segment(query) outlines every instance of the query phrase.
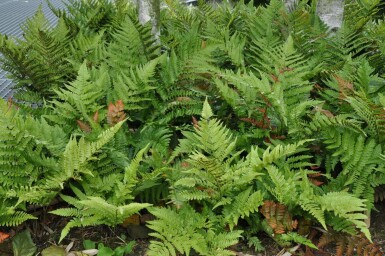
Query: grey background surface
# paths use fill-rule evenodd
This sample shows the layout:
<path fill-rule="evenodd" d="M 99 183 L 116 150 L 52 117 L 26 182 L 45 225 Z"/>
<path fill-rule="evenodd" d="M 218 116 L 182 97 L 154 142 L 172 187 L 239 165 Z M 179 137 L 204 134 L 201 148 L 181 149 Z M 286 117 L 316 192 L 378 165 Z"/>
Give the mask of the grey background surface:
<path fill-rule="evenodd" d="M 17 37 L 21 38 L 23 33 L 21 29 L 20 30 L 20 25 L 24 23 L 26 19 L 33 16 L 40 5 L 42 5 L 42 9 L 47 19 L 53 24 L 57 21 L 56 17 L 50 10 L 48 6 L 44 0 L 0 0 L 0 34 L 5 34 L 9 36 Z M 6 77 L 6 73 L 0 68 L 0 97 L 7 98 L 12 96 L 12 81 Z M 55 7 L 64 8 L 64 5 L 61 0 L 49 0 Z"/>

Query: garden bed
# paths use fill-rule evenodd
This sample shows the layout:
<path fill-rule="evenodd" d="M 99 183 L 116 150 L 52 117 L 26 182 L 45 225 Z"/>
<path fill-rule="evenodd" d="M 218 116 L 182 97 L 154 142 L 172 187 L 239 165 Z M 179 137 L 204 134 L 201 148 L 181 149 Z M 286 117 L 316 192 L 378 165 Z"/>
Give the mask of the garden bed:
<path fill-rule="evenodd" d="M 212 5 L 199 2 L 196 7 L 187 7 L 177 1 L 167 0 L 159 13 L 161 29 L 159 39 L 149 23 L 140 22 L 136 7 L 124 0 L 72 1 L 65 10 L 51 8 L 59 21 L 52 27 L 40 9 L 24 26 L 23 38 L 18 41 L 0 34 L 1 66 L 10 73 L 17 89 L 13 99 L 0 100 L 0 247 L 3 253 L 13 250 L 14 255 L 32 256 L 40 251 L 43 256 L 80 254 L 79 250 L 86 249 L 88 254 L 121 256 L 125 254 L 156 256 L 183 255 L 221 256 L 250 254 L 277 255 L 293 250 L 301 255 L 383 255 L 383 206 L 378 199 L 385 195 L 381 190 L 385 184 L 385 68 L 385 24 L 378 2 L 354 1 L 348 3 L 341 28 L 332 31 L 318 16 L 314 3 L 301 3 L 288 10 L 281 0 L 271 0 L 268 5 L 255 7 L 245 3 Z M 372 212 L 372 226 L 368 229 L 366 212 Z M 375 213 L 375 205 L 381 210 Z"/>
<path fill-rule="evenodd" d="M 132 252 L 126 255 L 133 256 L 146 256 L 146 252 L 148 248 L 150 239 L 148 235 L 149 230 L 145 230 L 143 226 L 139 227 L 126 227 L 118 226 L 114 228 L 106 226 L 99 226 L 95 227 L 81 228 L 74 229 L 62 243 L 64 246 L 74 241 L 73 251 L 79 251 L 84 250 L 83 243 L 84 240 L 90 240 L 102 243 L 111 248 L 115 248 L 131 241 L 135 241 Z M 16 229 L 7 229 L 11 234 L 15 234 L 25 229 L 30 230 L 32 238 L 36 245 L 39 252 L 48 247 L 57 244 L 61 231 L 65 226 L 68 219 L 59 218 L 56 216 L 48 214 L 42 212 L 38 221 L 30 221 Z M 381 202 L 375 205 L 378 210 L 372 213 L 370 230 L 372 234 L 373 243 L 374 242 L 385 251 L 385 204 Z M 273 256 L 280 255 L 284 249 L 276 244 L 272 238 L 262 234 L 261 241 L 266 250 L 261 252 L 256 252 L 244 243 L 239 244 L 233 248 L 239 255 Z M 5 256 L 13 256 L 12 245 L 12 237 L 0 245 L 0 255 Z M 313 255 L 328 256 L 335 255 L 336 248 L 331 245 L 319 252 L 315 251 Z M 303 247 L 298 249 L 297 254 L 301 251 Z"/>

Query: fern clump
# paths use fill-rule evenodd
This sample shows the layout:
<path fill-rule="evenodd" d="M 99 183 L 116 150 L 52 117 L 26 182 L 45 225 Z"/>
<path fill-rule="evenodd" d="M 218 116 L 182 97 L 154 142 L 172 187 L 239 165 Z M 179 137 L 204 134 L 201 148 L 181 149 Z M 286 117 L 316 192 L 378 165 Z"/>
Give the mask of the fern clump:
<path fill-rule="evenodd" d="M 75 137 L 69 138 L 68 144 L 65 133 L 57 126 L 51 126 L 43 118 L 41 121 L 30 118 L 26 118 L 14 108 L 11 103 L 1 102 L 2 106 L 0 111 L 4 114 L 4 120 L 1 131 L 2 144 L 1 169 L 4 175 L 1 181 L 2 188 L 7 188 L 1 190 L 3 201 L 1 206 L 4 208 L 2 215 L 11 217 L 5 217 L 3 225 L 16 225 L 28 219 L 35 218 L 29 214 L 16 211 L 27 203 L 42 204 L 47 204 L 59 193 L 62 188 L 64 183 L 71 179 L 76 179 L 82 175 L 90 173 L 88 162 L 92 159 L 94 154 L 102 148 L 114 135 L 122 125 L 122 122 L 103 132 L 92 142 L 86 141 L 83 137 L 78 141 Z M 14 163 L 12 169 L 13 183 L 8 180 L 10 168 L 10 163 Z M 11 146 L 19 145 L 17 151 L 13 150 Z M 46 133 L 52 131 L 52 134 Z"/>
<path fill-rule="evenodd" d="M 103 224 L 111 226 L 119 225 L 135 214 L 151 213 L 153 219 L 146 224 L 152 231 L 148 255 L 234 255 L 240 242 L 250 244 L 256 251 L 261 249 L 260 233 L 265 232 L 283 247 L 301 243 L 307 251 L 316 249 L 315 232 L 323 232 L 319 248 L 333 240 L 329 234 L 336 234 L 339 254 L 351 254 L 355 242 L 362 244 L 357 253 L 373 248 L 367 222 L 381 187 L 385 184 L 383 147 L 385 126 L 384 39 L 385 24 L 378 12 L 379 2 L 349 2 L 346 6 L 344 21 L 340 29 L 333 31 L 317 16 L 316 3 L 299 2 L 289 7 L 279 0 L 272 0 L 265 6 L 245 5 L 242 1 L 233 5 L 222 3 L 215 6 L 200 1 L 196 7 L 188 7 L 176 1 L 167 0 L 160 14 L 161 35 L 156 39 L 151 32 L 151 24 L 140 24 L 136 7 L 124 0 L 78 1 L 69 0 L 64 10 L 50 7 L 59 20 L 51 26 L 40 10 L 23 25 L 24 36 L 18 39 L 0 35 L 1 66 L 10 74 L 17 90 L 13 99 L 0 101 L 0 226 L 14 226 L 35 218 L 31 209 L 51 204 L 54 199 L 63 200 L 62 204 L 53 206 L 50 213 L 70 218 L 61 235 L 61 241 L 70 233 L 72 228 Z"/>
<path fill-rule="evenodd" d="M 158 219 L 149 222 L 148 227 L 157 232 L 149 234 L 160 241 L 151 241 L 149 248 L 148 255 L 174 255 L 178 252 L 189 256 L 192 251 L 199 253 L 199 255 L 233 255 L 233 252 L 227 249 L 230 246 L 236 244 L 241 236 L 241 230 L 226 232 L 220 228 L 218 230 L 218 219 L 204 210 L 203 213 L 195 212 L 191 206 L 182 206 L 179 210 L 175 210 L 164 208 L 154 208 L 149 211 Z"/>

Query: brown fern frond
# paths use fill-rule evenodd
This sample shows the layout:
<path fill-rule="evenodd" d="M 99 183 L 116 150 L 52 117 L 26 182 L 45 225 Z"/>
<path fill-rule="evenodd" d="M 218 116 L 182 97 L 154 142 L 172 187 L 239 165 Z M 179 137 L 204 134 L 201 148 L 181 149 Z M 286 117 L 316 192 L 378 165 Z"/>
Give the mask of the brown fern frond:
<path fill-rule="evenodd" d="M 81 130 L 88 133 L 92 131 L 92 129 L 89 124 L 86 123 L 80 120 L 78 120 L 76 121 L 78 125 Z"/>
<path fill-rule="evenodd" d="M 325 183 L 314 178 L 310 178 L 309 176 L 308 180 L 313 184 L 316 186 L 320 186 Z"/>
<path fill-rule="evenodd" d="M 326 246 L 331 243 L 335 242 L 336 240 L 336 234 L 333 232 L 325 232 L 324 234 L 323 232 L 318 242 L 317 246 L 318 248 L 322 248 Z"/>
<path fill-rule="evenodd" d="M 297 228 L 298 224 L 298 221 L 293 219 L 290 213 L 285 205 L 271 201 L 265 201 L 260 211 L 266 219 L 269 226 L 273 229 L 275 234 L 283 234 L 287 232 Z"/>
<path fill-rule="evenodd" d="M 6 240 L 10 237 L 10 234 L 6 233 L 4 233 L 0 231 L 0 244 Z"/>
<path fill-rule="evenodd" d="M 192 121 L 194 128 L 199 129 L 199 123 L 197 119 L 193 116 L 192 117 Z"/>
<path fill-rule="evenodd" d="M 96 111 L 93 117 L 93 121 L 96 123 L 100 122 L 99 121 L 99 111 Z"/>
<path fill-rule="evenodd" d="M 344 79 L 343 78 L 336 75 L 334 76 L 338 84 L 339 90 L 339 99 L 345 99 L 347 95 L 354 90 L 353 85 L 351 82 Z"/>
<path fill-rule="evenodd" d="M 123 100 L 118 100 L 115 104 L 111 103 L 108 106 L 107 121 L 109 125 L 110 126 L 112 127 L 113 126 L 126 118 L 126 116 L 124 112 L 124 105 L 122 101 Z"/>
<path fill-rule="evenodd" d="M 88 133 L 92 132 L 92 128 L 90 124 L 86 122 L 80 121 L 82 120 L 78 120 L 76 121 L 80 129 L 85 132 Z M 99 111 L 96 111 L 92 118 L 92 120 L 96 125 L 99 121 Z"/>
<path fill-rule="evenodd" d="M 379 256 L 384 255 L 380 247 L 376 244 L 369 241 L 364 234 L 361 234 L 354 236 L 343 233 L 340 233 L 331 231 L 323 233 L 319 240 L 317 247 L 321 249 L 327 245 L 333 243 L 336 245 L 336 256 L 351 256 L 355 255 L 360 256 Z"/>
<path fill-rule="evenodd" d="M 272 129 L 271 124 L 271 122 L 268 116 L 267 111 L 268 110 L 266 106 L 265 108 L 257 108 L 257 112 L 258 110 L 259 114 L 262 114 L 262 120 L 259 121 L 253 118 L 240 118 L 241 121 L 244 121 L 249 123 L 259 128 L 264 129 Z M 268 106 L 269 103 L 265 101 L 265 102 Z"/>
<path fill-rule="evenodd" d="M 276 224 L 275 222 L 276 226 L 276 227 L 272 229 L 274 229 L 274 233 L 277 234 L 284 234 L 286 232 L 285 229 L 285 228 L 282 223 L 276 222 Z"/>
<path fill-rule="evenodd" d="M 354 255 L 355 247 L 355 241 L 354 237 L 348 237 L 347 240 L 347 246 L 346 255 Z"/>
<path fill-rule="evenodd" d="M 307 246 L 306 247 L 304 256 L 315 256 L 311 248 Z"/>
<path fill-rule="evenodd" d="M 316 186 L 321 186 L 324 182 L 317 179 L 318 177 L 322 176 L 322 173 L 321 172 L 317 172 L 315 173 L 311 173 L 307 174 L 308 178 L 308 180 Z"/>
<path fill-rule="evenodd" d="M 253 118 L 240 118 L 240 120 L 251 124 L 259 128 L 266 129 L 268 128 L 267 124 L 266 126 L 263 120 L 261 121 L 259 121 Z"/>
<path fill-rule="evenodd" d="M 336 247 L 336 256 L 343 256 L 344 254 L 347 250 L 347 245 L 345 239 L 343 239 L 338 241 L 337 240 Z"/>
<path fill-rule="evenodd" d="M 335 116 L 331 111 L 323 109 L 323 108 L 319 106 L 315 106 L 315 109 L 314 110 L 321 113 L 326 116 L 330 118 L 336 117 Z"/>

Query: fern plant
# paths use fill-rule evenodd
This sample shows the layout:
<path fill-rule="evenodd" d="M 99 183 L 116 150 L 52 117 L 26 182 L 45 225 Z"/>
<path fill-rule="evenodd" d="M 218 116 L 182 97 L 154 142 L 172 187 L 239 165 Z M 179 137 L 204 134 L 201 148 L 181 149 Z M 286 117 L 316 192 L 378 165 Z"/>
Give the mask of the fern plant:
<path fill-rule="evenodd" d="M 55 28 L 51 28 L 40 7 L 34 17 L 28 20 L 23 27 L 24 35 L 24 40 L 9 38 L 2 35 L 0 41 L 0 51 L 3 56 L 2 67 L 11 74 L 16 84 L 14 89 L 19 89 L 16 96 L 20 99 L 33 103 L 42 102 L 40 97 L 49 98 L 53 93 L 53 89 L 61 88 L 61 84 L 71 77 L 74 71 L 66 59 L 70 54 L 69 49 L 66 47 L 71 37 L 69 29 L 61 18 Z"/>
<path fill-rule="evenodd" d="M 236 225 L 237 219 L 242 215 L 255 211 L 261 203 L 261 194 L 249 190 L 249 183 L 259 174 L 253 171 L 246 160 L 242 161 L 239 157 L 240 152 L 235 152 L 236 143 L 229 131 L 217 120 L 210 118 L 214 115 L 206 99 L 202 112 L 202 120 L 196 124 L 194 133 L 188 132 L 184 133 L 186 138 L 180 140 L 180 145 L 176 149 L 171 158 L 172 159 L 181 154 L 189 154 L 186 163 L 179 161 L 178 166 L 180 174 L 171 179 L 175 179 L 172 183 L 172 199 L 175 204 L 182 204 L 191 200 L 203 200 L 211 203 L 214 208 L 224 205 L 235 208 L 239 207 L 239 216 L 231 220 L 231 215 L 228 215 L 230 221 L 235 221 L 235 223 L 229 222 L 230 226 Z M 244 206 L 231 204 L 232 202 L 237 204 L 235 198 L 238 196 L 245 199 L 238 202 L 246 204 Z M 254 203 L 252 208 L 248 208 L 247 199 Z M 235 175 L 243 177 L 234 180 Z M 239 160 L 236 164 L 232 161 Z"/>
<path fill-rule="evenodd" d="M 223 226 L 227 226 L 232 230 L 239 225 L 239 220 L 247 218 L 256 213 L 263 202 L 263 198 L 273 198 L 288 207 L 293 214 L 306 214 L 327 229 L 326 222 L 337 228 L 343 223 L 347 232 L 353 232 L 356 227 L 370 237 L 369 232 L 364 222 L 366 215 L 356 213 L 365 211 L 364 201 L 351 194 L 344 192 L 326 193 L 318 190 L 305 175 L 313 172 L 302 170 L 312 164 L 306 161 L 311 157 L 305 154 L 298 154 L 307 150 L 303 145 L 308 141 L 303 141 L 296 144 L 280 145 L 265 150 L 254 147 L 244 158 L 239 157 L 241 152 L 235 152 L 236 142 L 227 129 L 222 126 L 217 120 L 212 119 L 213 113 L 206 100 L 202 113 L 202 120 L 196 123 L 194 128 L 195 132 L 184 132 L 185 138 L 181 140 L 170 161 L 176 161 L 176 169 L 166 173 L 171 184 L 171 201 L 179 208 L 197 204 L 211 211 L 221 222 Z M 281 239 L 287 241 L 296 241 L 315 247 L 310 241 L 305 238 L 287 232 Z M 155 234 L 153 235 L 163 241 L 163 246 L 157 242 L 152 242 L 167 251 L 169 239 Z M 166 225 L 163 220 L 158 220 L 151 228 L 155 230 L 162 230 L 159 225 Z M 340 199 L 350 203 L 342 206 L 337 203 Z M 185 160 L 177 160 L 179 155 L 189 157 Z M 176 241 L 172 246 L 179 248 Z M 236 164 L 232 163 L 236 159 Z M 267 233 L 270 229 L 265 229 Z"/>
<path fill-rule="evenodd" d="M 203 255 L 233 255 L 226 248 L 238 241 L 241 231 L 236 229 L 239 219 L 244 218 L 258 211 L 258 207 L 262 204 L 263 197 L 260 192 L 251 190 L 250 182 L 258 175 L 250 166 L 250 159 L 236 163 L 232 162 L 238 158 L 240 152 L 234 152 L 235 142 L 227 129 L 216 120 L 212 119 L 213 113 L 206 99 L 202 112 L 202 120 L 197 123 L 194 132 L 187 132 L 183 134 L 187 137 L 181 140 L 179 145 L 171 157 L 172 162 L 176 161 L 173 170 L 166 171 L 167 179 L 171 184 L 171 201 L 176 205 L 176 209 L 152 209 L 151 212 L 159 219 L 149 222 L 149 227 L 158 233 L 150 234 L 161 241 L 151 241 L 149 255 L 173 255 L 177 251 L 188 255 L 192 249 Z M 200 215 L 191 206 L 196 202 L 204 209 Z M 185 154 L 189 156 L 187 160 L 176 160 Z M 212 224 L 212 229 L 206 230 L 208 223 Z M 175 225 L 169 226 L 168 221 L 172 221 Z M 227 225 L 231 230 L 225 232 Z M 190 216 L 196 216 L 196 220 Z M 174 221 L 178 220 L 177 226 Z M 191 242 L 186 244 L 186 240 Z M 172 227 L 172 231 L 168 230 Z"/>
<path fill-rule="evenodd" d="M 51 213 L 61 216 L 74 218 L 63 228 L 59 242 L 68 234 L 71 228 L 77 227 L 81 227 L 105 224 L 107 225 L 114 226 L 121 224 L 129 217 L 147 207 L 151 206 L 151 204 L 141 203 L 135 203 L 135 202 L 124 205 L 117 206 L 109 203 L 102 198 L 98 197 L 87 197 L 84 195 L 79 195 L 79 199 L 63 196 L 62 197 L 66 202 L 75 206 L 77 208 L 64 208 L 53 211 Z"/>
<path fill-rule="evenodd" d="M 235 231 L 225 232 L 221 226 L 217 227 L 219 221 L 215 215 L 210 214 L 210 209 L 204 209 L 202 213 L 196 212 L 191 206 L 185 205 L 178 210 L 167 208 L 153 208 L 149 211 L 158 218 L 148 222 L 148 227 L 157 232 L 149 234 L 160 241 L 151 241 L 147 255 L 160 255 L 165 256 L 172 255 L 176 255 L 177 252 L 186 255 L 190 255 L 193 251 L 199 253 L 199 255 L 235 255 L 226 248 L 238 242 L 241 234 L 239 230 Z"/>
<path fill-rule="evenodd" d="M 59 18 L 57 25 L 50 28 L 40 11 L 24 25 L 25 35 L 21 40 L 0 36 L 1 63 L 11 74 L 19 89 L 15 101 L 0 102 L 0 114 L 4 117 L 0 125 L 0 225 L 17 225 L 33 217 L 27 210 L 30 204 L 47 204 L 60 193 L 70 207 L 54 210 L 55 214 L 73 218 L 62 232 L 62 240 L 73 227 L 102 224 L 116 225 L 132 214 L 153 205 L 149 210 L 157 219 L 147 223 L 153 231 L 149 255 L 199 254 L 204 255 L 230 255 L 235 253 L 229 247 L 243 239 L 259 247 L 258 232 L 264 231 L 285 247 L 297 242 L 314 248 L 301 223 L 308 222 L 320 229 L 352 235 L 362 232 L 370 242 L 370 235 L 364 223 L 364 212 L 373 209 L 376 189 L 385 183 L 383 160 L 384 123 L 383 36 L 384 24 L 377 14 L 378 1 L 366 2 L 360 1 L 348 2 L 343 28 L 332 33 L 316 14 L 315 3 L 300 2 L 288 10 L 282 1 L 272 0 L 268 5 L 255 7 L 241 2 L 233 5 L 225 4 L 215 7 L 200 2 L 196 8 L 185 7 L 177 1 L 167 0 L 161 14 L 162 34 L 158 42 L 152 37 L 149 25 L 140 25 L 134 6 L 123 0 L 104 1 L 68 1 L 66 10 L 52 9 Z"/>
<path fill-rule="evenodd" d="M 25 220 L 33 218 L 31 215 L 17 211 L 24 208 L 27 203 L 42 204 L 48 204 L 59 192 L 62 188 L 64 183 L 71 179 L 77 179 L 84 173 L 89 173 L 88 161 L 92 159 L 94 154 L 98 151 L 111 139 L 121 126 L 122 122 L 107 130 L 101 133 L 94 142 L 89 142 L 82 138 L 78 141 L 75 137 L 69 139 L 67 144 L 68 136 L 57 126 L 51 126 L 43 119 L 39 120 L 31 117 L 25 117 L 15 109 L 9 102 L 8 104 L 1 100 L 1 112 L 4 119 L 2 123 L 1 136 L 2 143 L 1 150 L 1 177 L 0 182 L 3 189 L 1 190 L 2 198 L 1 206 L 4 210 L 2 213 L 2 225 L 16 225 Z M 15 146 L 18 150 L 13 150 Z"/>
<path fill-rule="evenodd" d="M 92 124 L 96 122 L 91 117 L 102 108 L 103 100 L 105 101 L 105 95 L 109 89 L 108 82 L 109 77 L 105 70 L 99 73 L 97 79 L 93 78 L 91 72 L 87 68 L 85 63 L 83 63 L 80 68 L 78 74 L 77 79 L 60 90 L 55 91 L 55 95 L 50 103 L 49 107 L 53 109 L 52 114 L 49 113 L 45 115 L 47 119 L 63 127 L 66 127 L 69 132 L 73 130 L 77 127 L 76 121 L 78 120 Z"/>
<path fill-rule="evenodd" d="M 215 82 L 222 96 L 233 109 L 237 117 L 250 123 L 264 136 L 270 137 L 286 135 L 286 133 L 291 133 L 293 137 L 300 128 L 300 120 L 305 118 L 311 107 L 316 106 L 319 102 L 310 100 L 310 93 L 312 86 L 308 81 L 306 77 L 310 75 L 310 69 L 311 65 L 305 64 L 303 57 L 295 52 L 292 38 L 289 36 L 284 45 L 280 45 L 265 55 L 261 53 L 262 63 L 259 72 L 255 73 L 251 71 L 245 73 L 217 70 L 218 74 L 223 79 L 216 79 Z"/>
<path fill-rule="evenodd" d="M 259 165 L 260 170 L 266 175 L 264 179 L 260 179 L 260 185 L 260 189 L 266 190 L 271 197 L 288 207 L 294 213 L 305 212 L 311 216 L 325 228 L 327 228 L 326 223 L 332 226 L 338 225 L 339 221 L 344 221 L 346 232 L 354 232 L 355 227 L 359 228 L 366 236 L 370 238 L 370 233 L 364 221 L 367 217 L 363 214 L 356 213 L 365 211 L 365 201 L 358 198 L 358 196 L 344 192 L 332 192 L 326 193 L 317 189 L 317 188 L 306 175 L 312 172 L 300 170 L 310 163 L 307 162 L 308 156 L 304 155 L 291 155 L 305 150 L 299 145 L 289 145 L 282 147 L 278 146 L 271 151 L 267 150 L 263 153 L 263 158 L 259 157 L 257 151 L 252 151 L 253 157 Z M 339 206 L 339 201 L 346 197 L 350 205 Z"/>

